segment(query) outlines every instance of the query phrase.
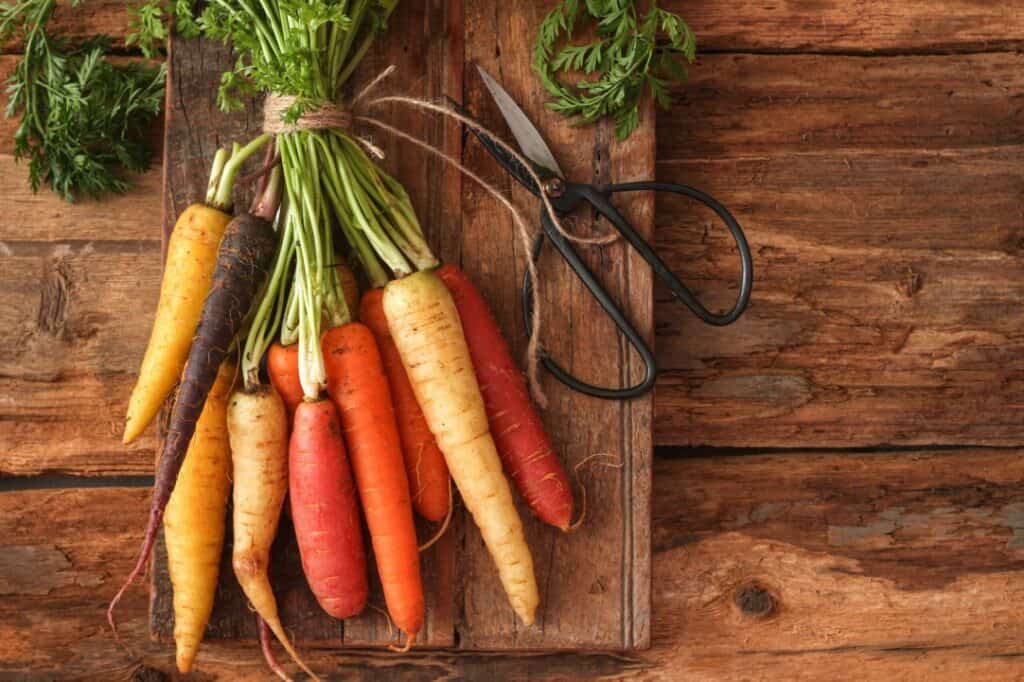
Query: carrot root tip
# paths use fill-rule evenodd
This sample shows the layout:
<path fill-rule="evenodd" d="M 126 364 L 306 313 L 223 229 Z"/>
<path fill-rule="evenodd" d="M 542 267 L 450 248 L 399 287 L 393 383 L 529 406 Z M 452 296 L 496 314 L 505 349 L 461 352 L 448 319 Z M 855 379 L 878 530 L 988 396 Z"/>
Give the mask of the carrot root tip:
<path fill-rule="evenodd" d="M 389 645 L 388 649 L 396 653 L 408 653 L 411 649 L 419 633 L 407 633 L 405 644 L 401 646 L 395 645 Z"/>
<path fill-rule="evenodd" d="M 156 537 L 163 515 L 163 509 L 158 509 L 151 513 L 150 518 L 137 562 L 124 583 L 108 605 L 107 618 L 109 624 L 117 642 L 121 643 L 120 635 L 117 630 L 114 612 L 121 599 L 138 577 L 144 573 L 155 542 Z"/>

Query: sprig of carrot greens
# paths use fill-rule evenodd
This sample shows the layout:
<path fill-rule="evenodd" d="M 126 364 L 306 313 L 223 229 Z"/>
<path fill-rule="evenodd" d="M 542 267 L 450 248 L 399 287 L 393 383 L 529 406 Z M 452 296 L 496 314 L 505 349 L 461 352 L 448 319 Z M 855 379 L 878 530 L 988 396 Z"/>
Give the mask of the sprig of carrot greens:
<path fill-rule="evenodd" d="M 148 170 L 152 152 L 147 132 L 163 106 L 165 68 L 136 63 L 114 64 L 105 58 L 111 39 L 100 35 L 75 48 L 46 31 L 57 0 L 20 0 L 0 5 L 0 43 L 17 36 L 25 42 L 22 55 L 8 81 L 9 101 L 6 110 L 7 118 L 22 117 L 15 134 L 14 158 L 28 161 L 29 180 L 34 192 L 46 184 L 65 200 L 72 201 L 82 195 L 97 198 L 108 193 L 123 193 L 132 186 L 128 173 Z"/>
<path fill-rule="evenodd" d="M 127 34 L 125 42 L 127 46 L 137 45 L 144 56 L 148 58 L 159 58 L 169 39 L 169 27 L 173 21 L 175 31 L 180 35 L 187 38 L 197 37 L 202 32 L 194 16 L 196 0 L 146 0 L 138 5 L 129 8 L 131 33 Z"/>
<path fill-rule="evenodd" d="M 248 383 L 259 382 L 259 360 L 280 332 L 282 342 L 298 341 L 300 378 L 307 397 L 314 400 L 327 384 L 319 340 L 322 323 L 334 327 L 351 320 L 334 267 L 335 251 L 331 225 L 337 225 L 364 265 L 371 282 L 381 286 L 391 273 L 399 277 L 437 262 L 426 243 L 405 190 L 373 162 L 350 131 L 337 129 L 287 131 L 277 136 L 286 191 L 281 245 L 273 267 L 270 283 L 254 317 L 243 355 L 243 375 Z M 283 117 L 286 123 L 295 123 L 299 117 L 324 105 L 342 103 L 346 83 L 395 8 L 397 0 L 357 0 L 331 3 L 324 0 L 210 0 L 198 21 L 205 35 L 231 44 L 237 55 L 236 67 L 222 76 L 218 97 L 222 109 L 234 110 L 250 95 L 262 92 L 294 98 Z"/>
<path fill-rule="evenodd" d="M 540 26 L 534 48 L 533 68 L 545 88 L 553 97 L 548 107 L 582 124 L 608 117 L 615 119 L 616 136 L 623 140 L 639 126 L 639 100 L 648 88 L 659 105 L 666 109 L 671 105 L 668 87 L 672 81 L 685 82 L 688 64 L 695 60 L 696 38 L 689 26 L 677 15 L 662 9 L 652 0 L 642 16 L 636 8 L 636 0 L 563 0 L 546 17 Z M 569 43 L 578 29 L 587 24 L 595 25 L 596 39 L 584 44 Z M 586 77 L 575 84 L 566 81 L 564 77 L 567 72 L 580 72 Z"/>

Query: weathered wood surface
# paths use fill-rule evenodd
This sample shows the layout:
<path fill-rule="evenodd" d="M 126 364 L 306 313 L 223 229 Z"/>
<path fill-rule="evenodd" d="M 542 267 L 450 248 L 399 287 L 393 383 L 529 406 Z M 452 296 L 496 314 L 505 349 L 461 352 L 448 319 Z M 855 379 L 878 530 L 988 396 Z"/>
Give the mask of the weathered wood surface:
<path fill-rule="evenodd" d="M 654 617 L 651 650 L 627 655 L 570 653 L 539 655 L 422 652 L 402 657 L 380 652 L 309 651 L 310 662 L 333 679 L 710 679 L 719 680 L 788 679 L 841 680 L 855 669 L 859 679 L 1016 679 L 1021 673 L 1021 641 L 1024 631 L 1017 604 L 1024 595 L 1024 497 L 1018 483 L 1024 475 L 1024 451 L 971 450 L 837 455 L 818 452 L 658 460 L 653 481 Z M 126 654 L 105 631 L 102 615 L 108 596 L 132 562 L 145 511 L 146 489 L 111 488 L 11 492 L 0 495 L 0 632 L 0 672 L 30 671 L 40 679 L 88 674 L 95 679 L 127 679 L 139 661 L 167 672 L 173 668 L 171 647 L 146 641 L 146 605 L 143 590 L 131 591 L 122 606 L 122 631 L 137 655 Z M 203 679 L 268 679 L 255 647 L 207 641 L 196 664 Z"/>
<path fill-rule="evenodd" d="M 945 0 L 941 3 L 917 0 L 893 3 L 876 0 L 791 0 L 783 3 L 746 0 L 735 2 L 706 2 L 695 0 L 664 0 L 659 4 L 683 15 L 696 31 L 701 50 L 744 52 L 802 51 L 847 53 L 866 52 L 945 52 L 954 50 L 990 51 L 999 49 L 1014 50 L 1024 45 L 1024 16 L 1013 3 L 987 2 L 983 0 Z M 77 42 L 102 32 L 114 37 L 116 46 L 123 47 L 125 37 L 129 32 L 129 9 L 132 3 L 121 0 L 89 0 L 73 10 L 67 0 L 61 0 L 52 22 L 52 30 Z M 4 52 L 12 52 L 19 42 L 15 39 L 2 46 Z"/>
<path fill-rule="evenodd" d="M 948 52 L 952 50 L 1018 50 L 1024 38 L 1024 16 L 1014 4 L 971 0 L 904 0 L 897 2 L 870 0 L 788 0 L 781 2 L 766 2 L 762 0 L 742 0 L 738 2 L 704 2 L 700 0 L 665 0 L 659 4 L 686 17 L 697 33 L 700 49 L 753 52 L 805 51 L 822 53 L 913 52 Z"/>
<path fill-rule="evenodd" d="M 1019 171 L 1024 113 L 1018 102 L 1024 87 L 1021 54 L 1000 53 L 951 57 L 840 58 L 817 56 L 720 55 L 703 59 L 689 87 L 678 91 L 674 116 L 659 118 L 659 178 L 692 184 L 710 192 L 732 208 L 746 228 L 755 254 L 756 284 L 751 306 L 745 318 L 726 330 L 703 326 L 659 289 L 656 308 L 658 358 L 663 372 L 657 388 L 656 439 L 659 444 L 735 446 L 860 446 L 886 444 L 971 444 L 1016 445 L 1024 442 L 1024 335 L 1014 313 L 1024 296 L 1024 220 L 1020 211 L 1024 180 Z M 670 199 L 658 204 L 658 247 L 701 294 L 724 305 L 733 299 L 737 268 L 727 233 L 701 209 Z"/>
<path fill-rule="evenodd" d="M 1020 71 L 1021 15 L 1012 4 L 988 2 L 854 2 L 722 3 L 667 0 L 666 6 L 686 11 L 704 50 L 749 54 L 704 54 L 672 114 L 658 114 L 658 175 L 709 188 L 733 206 L 750 230 L 762 279 L 742 337 L 706 330 L 657 297 L 657 349 L 670 374 L 659 385 L 655 415 L 659 442 L 835 447 L 889 442 L 1018 443 L 1020 394 L 1019 271 L 1004 269 L 1020 233 Z M 900 450 L 878 456 L 844 451 L 655 461 L 652 650 L 636 655 L 422 653 L 400 659 L 385 653 L 318 652 L 313 664 L 346 679 L 847 679 L 1010 680 L 1023 676 L 1018 613 L 1021 450 L 956 449 L 933 452 Z M 32 198 L 10 156 L 10 122 L 0 123 L 0 337 L 10 352 L 0 364 L 0 477 L 57 472 L 97 476 L 151 472 L 154 441 L 125 453 L 117 443 L 121 412 L 148 328 L 157 289 L 156 257 L 160 170 L 143 178 L 143 190 L 112 203 L 66 206 L 45 193 Z M 102 609 L 137 550 L 147 491 L 118 489 L 6 492 L 17 479 L 0 481 L 0 525 L 7 561 L 0 559 L 0 677 L 128 679 L 141 661 L 170 674 L 174 665 L 166 643 L 148 643 L 144 589 L 134 591 L 124 607 L 125 634 L 142 658 L 127 657 L 103 628 Z M 658 205 L 658 243 L 674 266 L 711 300 L 731 281 L 732 256 L 706 217 L 664 202 Z M 268 679 L 250 644 L 204 646 L 201 671 L 219 679 Z M 69 279 L 63 326 L 36 322 L 54 299 L 48 274 L 60 263 Z M 92 16 L 122 16 L 123 2 L 89 0 Z M 900 349 L 899 321 L 909 313 L 917 330 Z M 711 392 L 700 392 L 689 373 L 716 373 Z M 81 36 L 96 29 L 72 21 L 60 30 Z M 99 25 L 117 37 L 127 33 L 122 19 Z M 86 338 L 47 329 L 91 329 Z M 127 257 L 119 264 L 101 257 L 116 249 Z M 833 373 L 808 357 L 840 362 Z M 68 484 L 53 478 L 27 478 L 24 483 Z M 103 301 L 131 301 L 128 314 Z M 46 352 L 25 354 L 26 342 Z"/>

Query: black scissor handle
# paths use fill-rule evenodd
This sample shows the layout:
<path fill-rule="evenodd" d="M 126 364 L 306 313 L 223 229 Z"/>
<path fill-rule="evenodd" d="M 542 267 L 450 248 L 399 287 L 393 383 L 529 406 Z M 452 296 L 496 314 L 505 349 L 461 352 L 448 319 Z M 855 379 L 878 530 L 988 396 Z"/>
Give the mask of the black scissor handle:
<path fill-rule="evenodd" d="M 607 219 L 652 267 L 655 274 L 696 316 L 706 323 L 715 326 L 725 326 L 737 320 L 748 305 L 752 289 L 753 271 L 751 252 L 743 231 L 734 217 L 722 204 L 709 195 L 688 186 L 651 181 L 643 181 L 605 186 L 602 191 L 588 185 L 575 185 L 571 188 Z M 664 263 L 649 244 L 622 215 L 609 200 L 609 196 L 617 192 L 647 191 L 670 192 L 688 197 L 712 209 L 726 225 L 733 237 L 740 255 L 741 265 L 740 289 L 735 303 L 731 310 L 720 314 L 711 313 Z"/>
<path fill-rule="evenodd" d="M 546 235 L 552 242 L 569 265 L 641 357 L 645 372 L 643 379 L 633 386 L 624 388 L 609 388 L 596 386 L 579 380 L 567 372 L 545 352 L 541 351 L 541 359 L 546 369 L 559 381 L 575 391 L 597 398 L 619 400 L 635 398 L 649 392 L 654 385 L 657 371 L 654 355 L 650 347 L 627 319 L 571 245 L 558 231 L 549 218 L 546 210 L 542 210 L 541 222 L 544 230 L 535 240 L 531 252 L 531 257 L 535 263 L 540 254 Z M 530 334 L 532 317 L 533 285 L 528 269 L 524 277 L 522 297 L 523 313 L 527 334 Z"/>

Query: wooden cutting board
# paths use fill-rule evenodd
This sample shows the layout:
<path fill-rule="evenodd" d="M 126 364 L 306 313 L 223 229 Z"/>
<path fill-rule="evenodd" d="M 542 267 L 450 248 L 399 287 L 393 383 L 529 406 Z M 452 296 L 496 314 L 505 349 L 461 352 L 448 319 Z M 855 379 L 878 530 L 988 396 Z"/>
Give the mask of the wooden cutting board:
<path fill-rule="evenodd" d="M 427 606 L 426 623 L 417 646 L 471 649 L 585 649 L 626 650 L 650 645 L 650 547 L 651 397 L 625 402 L 600 401 L 575 394 L 545 377 L 550 406 L 543 418 L 568 470 L 592 453 L 612 453 L 622 467 L 587 466 L 579 471 L 579 482 L 587 491 L 586 519 L 579 530 L 566 535 L 541 524 L 519 503 L 535 565 L 541 598 L 535 626 L 523 628 L 509 607 L 479 533 L 458 502 L 452 529 L 422 557 Z M 381 90 L 435 99 L 447 94 L 462 102 L 487 125 L 504 135 L 508 134 L 473 65 L 480 64 L 497 77 L 538 124 L 566 172 L 573 178 L 608 183 L 654 177 L 654 112 L 645 108 L 642 127 L 626 142 L 615 141 L 610 124 L 575 129 L 543 108 L 545 96 L 529 68 L 532 40 L 550 1 L 403 2 L 361 73 L 363 81 L 391 63 L 398 69 Z M 445 261 L 459 263 L 482 289 L 515 351 L 521 355 L 525 345 L 518 299 L 525 259 L 509 215 L 486 192 L 435 158 L 374 131 L 368 131 L 387 156 L 383 164 L 407 186 L 432 246 Z M 207 41 L 175 39 L 170 49 L 165 152 L 165 238 L 179 212 L 203 194 L 210 161 L 217 146 L 251 138 L 259 128 L 258 107 L 230 117 L 216 110 L 215 93 L 220 73 L 233 63 L 225 48 Z M 642 370 L 613 326 L 565 264 L 550 251 L 541 259 L 546 348 L 580 377 L 610 386 L 638 380 Z M 286 628 L 305 646 L 379 646 L 396 641 L 386 619 L 374 609 L 342 623 L 323 614 L 304 583 L 290 524 L 284 519 L 273 554 L 272 575 Z M 447 120 L 407 109 L 383 108 L 376 114 L 448 151 L 506 192 L 535 220 L 537 202 L 508 178 L 476 142 Z M 653 337 L 651 270 L 634 252 L 618 244 L 606 247 L 580 247 L 580 252 L 649 340 Z M 233 577 L 226 547 L 216 605 L 206 636 L 212 639 L 255 639 L 257 623 Z M 165 550 L 160 542 L 152 574 L 151 633 L 158 639 L 171 639 L 173 623 Z M 622 201 L 623 210 L 648 237 L 653 223 L 653 200 L 641 195 Z M 577 231 L 602 230 L 591 214 L 576 215 Z M 384 608 L 378 585 L 369 602 Z M 433 531 L 424 523 L 421 538 Z"/>

